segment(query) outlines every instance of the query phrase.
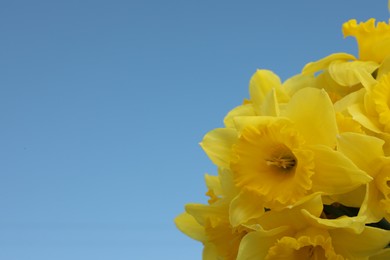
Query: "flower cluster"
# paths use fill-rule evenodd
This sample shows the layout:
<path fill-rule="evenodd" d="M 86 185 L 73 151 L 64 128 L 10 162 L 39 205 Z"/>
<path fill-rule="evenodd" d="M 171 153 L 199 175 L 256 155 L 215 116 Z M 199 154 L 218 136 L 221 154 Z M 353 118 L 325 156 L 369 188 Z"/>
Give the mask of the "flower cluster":
<path fill-rule="evenodd" d="M 209 204 L 187 204 L 184 212 L 175 219 L 176 226 L 188 236 L 204 244 L 203 259 L 390 259 L 390 234 L 388 220 L 390 223 L 390 24 L 371 19 L 361 24 L 352 19 L 342 26 L 344 36 L 356 37 L 359 49 L 359 57 L 344 53 L 336 53 L 306 65 L 301 73 L 283 82 L 270 70 L 258 70 L 251 78 L 249 88 L 250 98 L 229 112 L 224 119 L 224 127 L 213 130 L 206 134 L 200 145 L 218 169 L 218 176 L 205 175 Z"/>

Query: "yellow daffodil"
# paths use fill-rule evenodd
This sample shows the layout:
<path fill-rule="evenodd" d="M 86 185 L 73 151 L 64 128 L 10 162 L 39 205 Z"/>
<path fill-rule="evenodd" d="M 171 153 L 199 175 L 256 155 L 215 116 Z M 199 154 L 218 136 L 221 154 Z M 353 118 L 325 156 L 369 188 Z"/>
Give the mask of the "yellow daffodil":
<path fill-rule="evenodd" d="M 286 105 L 279 117 L 256 116 L 252 117 L 238 117 L 234 120 L 236 128 L 227 128 L 215 129 L 207 134 L 201 144 L 212 161 L 219 167 L 232 170 L 234 183 L 243 196 L 247 197 L 245 192 L 249 191 L 258 196 L 258 200 L 263 201 L 266 208 L 279 209 L 296 202 L 311 193 L 319 191 L 325 194 L 337 194 L 344 193 L 370 181 L 370 177 L 358 168 L 347 158 L 341 153 L 335 150 L 337 130 L 336 121 L 332 103 L 325 92 L 314 88 L 304 88 L 296 93 Z M 240 199 L 241 203 L 254 203 L 244 199 Z"/>
<path fill-rule="evenodd" d="M 233 227 L 230 223 L 229 214 L 229 210 L 231 199 L 237 195 L 230 172 L 226 170 L 221 170 L 218 176 L 214 176 L 206 175 L 205 177 L 208 190 L 207 194 L 210 198 L 208 205 L 192 203 L 185 206 L 186 211 L 180 215 L 175 219 L 176 227 L 190 237 L 203 243 L 204 244 L 203 259 L 218 259 L 218 257 L 228 260 L 235 260 L 242 237 L 248 233 L 251 229 L 244 227 Z"/>
<path fill-rule="evenodd" d="M 338 149 L 350 158 L 357 165 L 371 176 L 374 180 L 367 185 L 365 197 L 360 208 L 359 216 L 363 216 L 367 218 L 366 223 L 374 223 L 379 221 L 385 217 L 390 221 L 390 188 L 389 184 L 390 178 L 390 158 L 385 156 L 382 148 L 384 141 L 380 139 L 370 136 L 353 133 L 345 133 L 340 135 L 338 142 Z"/>
<path fill-rule="evenodd" d="M 239 250 L 237 260 L 262 259 L 367 259 L 371 256 L 382 252 L 382 256 L 387 252 L 380 251 L 385 248 L 390 241 L 390 232 L 378 228 L 366 227 L 364 224 L 365 217 L 343 217 L 336 219 L 328 219 L 320 218 L 322 204 L 319 195 L 314 195 L 310 200 L 290 208 L 286 208 L 279 212 L 268 212 L 258 220 L 262 229 L 257 230 L 249 233 L 242 239 Z"/>
<path fill-rule="evenodd" d="M 355 37 L 358 43 L 359 51 L 359 59 L 366 61 L 373 61 L 379 63 L 381 63 L 384 59 L 390 55 L 390 24 L 383 22 L 379 22 L 375 25 L 375 19 L 369 19 L 368 21 L 364 22 L 358 24 L 356 20 L 353 19 L 343 24 L 343 33 L 345 37 L 351 36 Z"/>

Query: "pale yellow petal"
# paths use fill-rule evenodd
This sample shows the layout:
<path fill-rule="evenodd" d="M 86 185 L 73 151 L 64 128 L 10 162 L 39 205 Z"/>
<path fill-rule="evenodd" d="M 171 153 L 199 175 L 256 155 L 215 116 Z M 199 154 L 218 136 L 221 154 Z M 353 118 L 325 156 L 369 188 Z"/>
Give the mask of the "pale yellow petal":
<path fill-rule="evenodd" d="M 306 218 L 306 222 L 311 226 L 329 230 L 334 229 L 342 228 L 347 229 L 354 233 L 358 233 L 362 232 L 365 227 L 365 217 L 361 216 L 357 217 L 351 217 L 343 216 L 336 219 L 325 219 L 314 216 L 310 214 L 307 210 L 303 209 L 302 208 L 302 213 Z"/>
<path fill-rule="evenodd" d="M 205 181 L 206 185 L 209 190 L 212 190 L 215 195 L 219 196 L 223 195 L 223 192 L 220 181 L 219 176 L 214 176 L 206 174 L 205 175 Z"/>
<path fill-rule="evenodd" d="M 240 105 L 233 109 L 225 116 L 224 121 L 225 126 L 229 128 L 234 128 L 234 118 L 241 116 L 255 116 L 256 114 L 253 104 L 247 104 L 245 105 Z"/>
<path fill-rule="evenodd" d="M 267 125 L 278 120 L 278 118 L 270 116 L 243 116 L 241 117 L 236 117 L 234 120 L 235 126 L 238 132 L 241 133 L 244 128 L 248 126 L 252 126 Z"/>
<path fill-rule="evenodd" d="M 377 254 L 380 250 L 384 248 L 389 244 L 390 240 L 390 231 L 385 230 L 366 226 L 364 230 L 360 234 L 356 234 L 352 233 L 345 229 L 338 229 L 328 230 L 332 238 L 334 248 L 344 256 L 349 259 L 368 259 L 369 256 Z"/>
<path fill-rule="evenodd" d="M 387 74 L 390 73 L 390 56 L 388 56 L 382 63 L 379 68 L 377 74 L 377 79 L 379 80 L 382 76 Z"/>
<path fill-rule="evenodd" d="M 298 74 L 288 79 L 283 83 L 283 87 L 287 93 L 291 96 L 301 89 L 314 86 L 315 79 L 314 75 L 310 74 L 309 75 L 303 74 Z"/>
<path fill-rule="evenodd" d="M 381 220 L 385 215 L 386 214 L 384 208 L 382 208 L 380 201 L 381 197 L 380 196 L 380 192 L 376 187 L 375 183 L 373 182 L 372 182 L 367 185 L 366 189 L 366 196 L 363 202 L 359 211 L 358 216 L 362 216 L 366 217 L 366 222 L 369 223 L 375 223 Z"/>
<path fill-rule="evenodd" d="M 311 150 L 315 153 L 315 173 L 312 177 L 314 191 L 319 191 L 324 192 L 327 194 L 339 194 L 351 191 L 363 184 L 370 182 L 372 179 L 369 175 L 357 167 L 353 162 L 340 152 L 331 149 L 325 146 L 311 146 Z"/>
<path fill-rule="evenodd" d="M 363 186 L 358 187 L 358 188 L 346 193 L 341 194 L 337 194 L 331 195 L 327 198 L 330 200 L 325 203 L 324 201 L 324 204 L 331 204 L 335 202 L 339 203 L 345 206 L 359 208 L 362 204 L 364 200 L 366 192 L 366 188 L 367 187 Z"/>
<path fill-rule="evenodd" d="M 229 128 L 217 128 L 207 133 L 204 138 L 200 144 L 213 163 L 222 168 L 229 168 L 230 160 L 231 146 L 236 142 L 238 137 L 235 129 Z"/>
<path fill-rule="evenodd" d="M 381 131 L 379 123 L 371 118 L 367 117 L 364 112 L 364 107 L 361 105 L 363 104 L 356 104 L 348 107 L 348 111 L 352 116 L 354 120 L 358 122 L 363 126 L 368 129 L 376 133 L 380 133 L 383 131 Z"/>
<path fill-rule="evenodd" d="M 304 209 L 308 211 L 311 215 L 316 216 L 320 216 L 323 210 L 323 205 L 320 193 L 314 193 L 306 197 L 293 205 L 288 206 L 284 209 L 280 211 L 271 210 L 264 213 L 264 215 L 256 222 L 265 230 L 270 230 L 280 226 L 288 226 L 293 229 L 297 231 L 306 227 L 307 227 L 306 217 L 300 212 Z"/>
<path fill-rule="evenodd" d="M 364 99 L 364 94 L 365 96 L 366 90 L 363 88 L 360 89 L 360 90 L 353 92 L 345 96 L 334 104 L 334 108 L 336 112 L 343 112 L 347 111 L 348 107 L 354 104 L 363 103 Z"/>
<path fill-rule="evenodd" d="M 338 60 L 331 63 L 328 69 L 331 76 L 339 85 L 343 86 L 347 86 L 349 87 L 361 83 L 363 84 L 363 86 L 369 87 L 376 84 L 376 82 L 372 75 L 372 73 L 380 66 L 376 62 L 366 61 L 368 62 L 358 61 L 353 61 L 349 62 L 343 61 Z"/>
<path fill-rule="evenodd" d="M 195 219 L 194 217 L 189 214 L 185 212 L 175 218 L 175 223 L 178 229 L 188 236 L 198 241 L 205 242 L 206 240 L 206 236 L 205 232 L 204 227 L 199 224 Z"/>
<path fill-rule="evenodd" d="M 350 159 L 361 169 L 365 171 L 373 177 L 372 171 L 376 163 L 376 159 L 384 155 L 383 149 L 384 141 L 381 139 L 371 136 L 361 134 L 353 133 L 344 133 L 338 136 L 338 140 L 337 149 L 346 156 Z"/>
<path fill-rule="evenodd" d="M 267 231 L 263 231 L 263 230 L 251 232 L 246 235 L 241 241 L 237 257 L 237 260 L 263 260 L 266 256 L 270 247 L 274 245 L 278 239 L 282 238 L 283 236 L 292 235 L 292 233 L 287 226 L 283 226 Z"/>
<path fill-rule="evenodd" d="M 230 208 L 229 212 L 230 222 L 233 227 L 237 227 L 238 225 L 247 223 L 249 220 L 257 218 L 261 216 L 265 211 L 263 202 L 255 193 L 248 191 L 243 191 L 231 201 Z"/>
<path fill-rule="evenodd" d="M 312 74 L 322 70 L 328 67 L 330 63 L 336 60 L 343 60 L 345 61 L 350 60 L 354 60 L 356 59 L 353 55 L 345 53 L 335 53 L 326 57 L 315 62 L 311 62 L 307 64 L 306 65 L 303 69 L 302 74 Z"/>
<path fill-rule="evenodd" d="M 294 122 L 296 128 L 304 137 L 308 145 L 309 144 L 321 144 L 334 147 L 336 143 L 337 127 L 335 115 L 332 102 L 326 92 L 322 90 L 311 88 L 306 88 L 297 92 L 291 99 L 282 115 Z"/>
<path fill-rule="evenodd" d="M 270 116 L 279 116 L 280 111 L 279 110 L 278 102 L 276 94 L 275 89 L 272 89 L 265 97 L 262 104 L 260 108 L 261 114 L 261 115 Z"/>
<path fill-rule="evenodd" d="M 260 116 L 261 113 L 260 108 L 263 103 L 264 100 L 269 91 L 278 86 L 281 86 L 281 82 L 279 77 L 274 73 L 272 71 L 266 70 L 257 70 L 255 74 L 252 77 L 250 81 L 249 91 L 250 93 L 250 99 L 252 100 L 255 109 Z"/>
<path fill-rule="evenodd" d="M 212 225 L 214 225 L 222 219 L 226 219 L 228 216 L 228 203 L 225 207 L 214 204 L 210 205 L 206 205 L 195 203 L 190 203 L 185 205 L 185 209 L 187 213 L 191 215 L 197 222 L 203 226 L 206 224 L 206 220 L 210 220 Z"/>

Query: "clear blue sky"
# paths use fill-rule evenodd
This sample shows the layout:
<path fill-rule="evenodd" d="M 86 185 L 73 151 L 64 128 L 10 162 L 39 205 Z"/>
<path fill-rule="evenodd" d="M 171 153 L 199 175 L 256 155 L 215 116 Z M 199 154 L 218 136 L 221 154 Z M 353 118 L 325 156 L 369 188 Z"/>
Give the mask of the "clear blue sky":
<path fill-rule="evenodd" d="M 0 6 L 0 260 L 48 260 L 201 259 L 201 245 L 183 235 L 175 229 L 173 218 L 182 211 L 186 202 L 206 202 L 203 175 L 207 172 L 215 175 L 216 170 L 198 145 L 206 131 L 221 126 L 224 115 L 248 96 L 248 81 L 257 68 L 271 69 L 285 79 L 299 72 L 305 64 L 334 52 L 358 53 L 353 39 L 342 39 L 341 24 L 351 18 L 365 20 L 372 17 L 388 21 L 387 0 L 271 1 L 150 1 L 96 1 L 76 0 L 58 1 L 2 1 Z"/>

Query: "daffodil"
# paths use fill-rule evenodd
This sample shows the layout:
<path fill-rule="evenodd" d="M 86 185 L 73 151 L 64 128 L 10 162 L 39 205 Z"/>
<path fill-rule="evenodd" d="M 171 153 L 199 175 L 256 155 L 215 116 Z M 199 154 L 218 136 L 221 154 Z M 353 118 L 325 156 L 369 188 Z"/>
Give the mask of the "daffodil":
<path fill-rule="evenodd" d="M 231 201 L 237 194 L 231 178 L 230 172 L 226 170 L 221 170 L 218 176 L 205 175 L 208 190 L 207 194 L 210 198 L 208 205 L 193 203 L 185 205 L 186 212 L 182 213 L 175 220 L 177 228 L 190 237 L 204 244 L 203 259 L 216 259 L 221 258 L 227 260 L 234 260 L 236 258 L 241 238 L 252 230 L 243 226 L 234 227 L 230 224 L 229 209 Z M 252 205 L 256 206 L 256 202 Z"/>
<path fill-rule="evenodd" d="M 252 204 L 253 200 L 246 200 L 248 192 L 257 196 L 259 201 L 263 202 L 266 208 L 277 209 L 293 204 L 313 192 L 321 192 L 325 194 L 341 194 L 354 189 L 370 181 L 371 177 L 361 170 L 340 152 L 335 150 L 337 130 L 335 115 L 332 103 L 325 91 L 312 88 L 303 88 L 296 93 L 281 111 L 279 117 L 256 116 L 248 117 L 243 116 L 234 118 L 235 127 L 216 129 L 206 134 L 201 144 L 203 148 L 213 162 L 220 168 L 231 169 L 235 185 L 239 191 L 238 199 L 241 204 Z M 249 205 L 242 208 L 251 208 Z"/>
<path fill-rule="evenodd" d="M 360 208 L 359 215 L 366 217 L 366 223 L 374 223 L 379 221 L 383 218 L 386 218 L 390 222 L 390 157 L 385 157 L 383 150 L 384 141 L 378 138 L 370 136 L 353 133 L 345 133 L 340 135 L 338 142 L 338 149 L 351 159 L 357 165 L 366 172 L 373 178 L 373 181 L 367 184 L 365 197 Z M 354 199 L 358 199 L 355 195 Z"/>
<path fill-rule="evenodd" d="M 302 203 L 297 204 L 278 212 L 269 211 L 258 220 L 262 228 L 249 233 L 242 239 L 237 258 L 239 260 L 260 259 L 367 259 L 371 256 L 376 255 L 381 251 L 384 256 L 386 251 L 382 251 L 390 241 L 390 232 L 382 229 L 364 226 L 365 217 L 360 216 L 354 217 L 342 217 L 335 219 L 329 219 L 323 218 L 321 197 L 314 194 L 311 198 Z"/>
<path fill-rule="evenodd" d="M 365 22 L 359 23 L 359 25 L 355 19 L 349 21 L 343 25 L 343 33 L 345 37 L 350 36 L 355 37 L 358 43 L 359 51 L 359 59 L 366 61 L 373 61 L 379 63 L 381 63 L 384 59 L 390 55 L 390 24 L 383 22 L 379 22 L 375 25 L 375 19 L 371 18 Z"/>

